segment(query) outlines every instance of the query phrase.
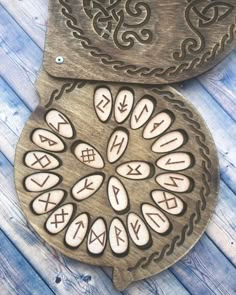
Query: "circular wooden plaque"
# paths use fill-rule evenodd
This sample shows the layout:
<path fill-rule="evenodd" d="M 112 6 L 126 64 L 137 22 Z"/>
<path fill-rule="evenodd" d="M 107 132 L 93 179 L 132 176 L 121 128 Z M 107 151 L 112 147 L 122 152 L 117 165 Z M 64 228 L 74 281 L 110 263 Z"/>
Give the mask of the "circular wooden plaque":
<path fill-rule="evenodd" d="M 106 0 L 102 1 L 90 0 L 50 0 L 49 21 L 45 52 L 44 65 L 49 74 L 58 77 L 82 79 L 151 84 L 175 82 L 191 78 L 208 70 L 222 60 L 236 45 L 235 35 L 236 31 L 236 9 L 235 0 L 226 0 L 222 1 L 212 0 L 150 0 L 146 1 L 134 0 Z"/>
<path fill-rule="evenodd" d="M 30 223 L 45 241 L 66 255 L 77 260 L 96 265 L 109 266 L 114 269 L 113 280 L 117 289 L 122 290 L 132 282 L 155 274 L 170 266 L 186 254 L 203 234 L 214 209 L 218 188 L 218 164 L 216 150 L 210 133 L 202 119 L 193 106 L 171 87 L 143 86 L 127 84 L 85 82 L 80 80 L 71 80 L 55 79 L 42 72 L 38 82 L 38 88 L 41 98 L 41 102 L 25 126 L 17 147 L 15 166 L 16 187 L 22 207 Z"/>

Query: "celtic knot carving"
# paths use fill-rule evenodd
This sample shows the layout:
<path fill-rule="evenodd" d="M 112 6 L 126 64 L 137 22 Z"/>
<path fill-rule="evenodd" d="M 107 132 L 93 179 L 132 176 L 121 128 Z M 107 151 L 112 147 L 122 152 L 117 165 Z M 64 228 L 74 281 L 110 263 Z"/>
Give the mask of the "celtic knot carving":
<path fill-rule="evenodd" d="M 200 32 L 199 28 L 205 28 L 213 25 L 221 21 L 231 14 L 235 7 L 231 4 L 220 1 L 205 1 L 206 3 L 205 7 L 202 7 L 203 0 L 187 0 L 189 3 L 185 11 L 185 18 L 190 29 L 195 33 L 198 38 L 198 40 L 194 38 L 188 38 L 183 41 L 181 45 L 181 52 L 174 52 L 173 56 L 175 60 L 181 60 L 181 61 L 185 59 L 188 53 L 193 55 L 199 53 L 205 49 L 206 43 L 205 39 L 203 35 L 203 31 Z M 201 4 L 201 10 L 198 5 Z"/>
<path fill-rule="evenodd" d="M 144 26 L 148 25 L 151 15 L 151 10 L 148 4 L 135 0 L 83 0 L 83 4 L 85 13 L 92 21 L 93 28 L 98 35 L 105 39 L 112 40 L 119 49 L 126 50 L 131 48 L 135 45 L 135 41 L 144 44 L 148 44 L 152 41 L 153 37 L 152 31 Z"/>

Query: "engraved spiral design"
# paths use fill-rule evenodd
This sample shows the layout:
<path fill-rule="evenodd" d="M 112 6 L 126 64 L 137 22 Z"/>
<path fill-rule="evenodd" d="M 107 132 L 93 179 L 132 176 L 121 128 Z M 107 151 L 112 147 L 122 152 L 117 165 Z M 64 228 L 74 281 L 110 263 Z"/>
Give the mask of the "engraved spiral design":
<path fill-rule="evenodd" d="M 102 64 L 115 71 L 123 72 L 129 76 L 134 76 L 146 78 L 152 77 L 168 79 L 172 79 L 183 73 L 192 71 L 204 67 L 206 63 L 210 63 L 213 61 L 226 50 L 229 45 L 234 42 L 236 31 L 236 18 L 234 18 L 234 23 L 228 26 L 227 33 L 223 35 L 219 41 L 210 49 L 206 50 L 206 41 L 200 30 L 202 28 L 208 28 L 219 23 L 233 13 L 235 7 L 230 4 L 224 2 L 216 1 L 209 3 L 208 1 L 205 7 L 199 10 L 198 5 L 202 4 L 203 0 L 186 0 L 185 19 L 189 27 L 192 31 L 195 37 L 187 38 L 180 43 L 180 52 L 173 52 L 173 59 L 180 63 L 167 68 L 156 67 L 152 68 L 145 66 L 139 66 L 132 64 L 128 64 L 122 60 L 115 59 L 111 54 L 107 54 L 100 48 L 96 47 L 90 39 L 86 36 L 84 31 L 80 27 L 76 18 L 75 17 L 68 1 L 62 0 L 58 0 L 61 6 L 61 11 L 66 19 L 66 26 L 71 30 L 73 37 L 80 41 L 83 48 L 92 56 L 98 59 Z M 197 20 L 194 24 L 192 19 L 197 19 Z"/>

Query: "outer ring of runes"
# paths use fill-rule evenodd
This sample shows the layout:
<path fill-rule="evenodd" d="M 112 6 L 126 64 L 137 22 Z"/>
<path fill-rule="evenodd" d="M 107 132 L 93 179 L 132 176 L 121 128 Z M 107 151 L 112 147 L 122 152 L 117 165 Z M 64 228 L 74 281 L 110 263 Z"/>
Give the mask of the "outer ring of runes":
<path fill-rule="evenodd" d="M 157 273 L 170 266 L 184 256 L 200 238 L 206 227 L 214 209 L 218 190 L 218 162 L 214 143 L 208 129 L 197 111 L 175 90 L 169 86 L 157 87 L 100 82 L 87 82 L 79 80 L 56 80 L 42 71 L 38 81 L 38 88 L 41 98 L 41 102 L 25 126 L 17 147 L 15 167 L 16 186 L 21 205 L 29 222 L 45 241 L 66 255 L 77 260 L 91 264 L 114 267 L 113 280 L 115 285 L 120 291 L 131 283 Z"/>

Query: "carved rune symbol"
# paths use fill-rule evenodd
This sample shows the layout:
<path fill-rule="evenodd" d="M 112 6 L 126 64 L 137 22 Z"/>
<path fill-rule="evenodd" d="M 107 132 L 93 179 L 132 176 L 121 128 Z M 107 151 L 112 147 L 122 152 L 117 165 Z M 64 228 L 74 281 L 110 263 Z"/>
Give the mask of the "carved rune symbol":
<path fill-rule="evenodd" d="M 55 229 L 56 228 L 59 226 L 57 225 L 65 222 L 65 218 L 63 218 L 69 214 L 70 213 L 65 213 L 63 208 L 62 210 L 61 208 L 61 213 L 58 213 L 53 216 L 55 217 L 53 222 L 50 223 L 55 225 Z M 58 219 L 59 218 L 61 219 Z"/>
<path fill-rule="evenodd" d="M 125 242 L 120 236 L 120 235 L 122 232 L 122 230 L 116 226 L 114 226 L 115 230 L 116 239 L 118 247 L 119 245 L 120 247 L 120 241 L 124 243 Z"/>
<path fill-rule="evenodd" d="M 32 163 L 31 164 L 32 167 L 38 163 L 39 163 L 42 168 L 46 168 L 47 166 L 51 164 L 51 162 L 47 155 L 44 155 L 41 157 L 39 159 L 35 153 L 33 153 L 34 157 L 35 157 L 36 161 Z M 44 161 L 42 160 L 46 160 L 46 162 Z"/>
<path fill-rule="evenodd" d="M 127 111 L 128 104 L 126 104 L 126 101 L 127 95 L 125 95 L 122 103 L 121 101 L 119 104 L 118 110 L 121 112 L 119 113 L 122 113 Z"/>
<path fill-rule="evenodd" d="M 167 197 L 165 192 L 163 192 L 163 196 L 164 198 L 163 200 L 158 202 L 158 204 L 165 203 L 167 208 L 170 210 L 171 209 L 173 209 L 177 207 L 177 202 L 175 197 L 173 196 L 169 198 Z"/>
<path fill-rule="evenodd" d="M 138 115 L 140 116 L 136 116 L 135 114 L 135 118 L 137 124 L 138 122 L 146 110 L 147 114 L 149 111 L 147 105 L 145 105 L 142 110 L 140 114 Z"/>
<path fill-rule="evenodd" d="M 96 154 L 93 149 L 86 148 L 88 149 L 83 150 L 81 154 L 81 160 L 85 163 L 90 163 L 94 161 L 95 161 L 96 157 L 95 158 Z"/>
<path fill-rule="evenodd" d="M 177 177 L 170 176 L 169 178 L 171 179 L 172 183 L 163 183 L 166 185 L 174 187 L 178 187 L 177 181 L 184 181 L 184 179 Z"/>
<path fill-rule="evenodd" d="M 116 154 L 117 152 L 117 156 L 119 154 L 125 139 L 124 136 L 120 142 L 116 143 L 118 136 L 119 135 L 116 135 L 111 147 L 110 152 L 112 152 L 114 148 L 118 148 Z"/>
<path fill-rule="evenodd" d="M 169 158 L 166 163 L 166 165 L 180 164 L 185 163 L 185 161 L 179 161 L 171 162 L 171 158 Z"/>
<path fill-rule="evenodd" d="M 132 228 L 137 240 L 139 240 L 139 234 L 138 236 L 141 226 L 141 224 L 139 224 L 139 220 L 137 219 L 135 223 L 136 224 L 130 223 L 130 224 Z"/>
<path fill-rule="evenodd" d="M 57 144 L 58 143 L 40 134 L 39 135 L 40 140 L 43 144 L 44 142 L 48 142 L 49 147 L 50 146 L 53 146 Z"/>
<path fill-rule="evenodd" d="M 102 97 L 105 99 L 101 99 L 97 105 L 96 104 L 96 108 L 101 112 L 104 113 L 104 110 L 109 103 L 110 103 L 110 99 L 108 98 L 103 94 Z"/>
<path fill-rule="evenodd" d="M 153 216 L 157 216 L 158 218 L 162 220 L 162 222 L 166 222 L 166 220 L 162 218 L 162 216 L 160 214 L 156 213 L 146 213 L 146 214 L 159 229 L 160 227 L 161 226 L 157 223 L 156 219 L 153 218 Z"/>
<path fill-rule="evenodd" d="M 55 203 L 51 201 L 50 202 L 51 193 L 48 193 L 47 200 L 43 200 L 39 199 L 39 202 L 45 203 L 45 206 L 44 211 L 46 212 L 48 208 L 49 204 L 54 205 L 56 205 L 56 203 Z"/>
<path fill-rule="evenodd" d="M 93 192 L 94 188 L 91 188 L 91 185 L 93 185 L 93 182 L 88 183 L 88 179 L 85 179 L 84 186 L 84 187 L 77 192 L 77 194 L 85 190 L 92 190 Z"/>
<path fill-rule="evenodd" d="M 105 231 L 98 235 L 95 233 L 93 229 L 91 231 L 89 242 L 89 244 L 91 244 L 97 240 L 98 240 L 101 245 L 104 246 L 106 239 L 106 231 Z"/>
<path fill-rule="evenodd" d="M 46 183 L 50 177 L 50 175 L 48 175 L 42 183 L 39 183 L 35 180 L 31 178 L 31 181 L 35 183 L 37 185 L 42 188 Z"/>
<path fill-rule="evenodd" d="M 163 120 L 159 123 L 154 123 L 153 125 L 153 129 L 149 132 L 153 133 L 162 123 L 163 125 L 164 120 Z"/>
<path fill-rule="evenodd" d="M 119 205 L 118 195 L 120 191 L 121 190 L 113 185 L 112 187 L 113 191 L 116 201 L 117 204 Z"/>
<path fill-rule="evenodd" d="M 78 224 L 78 226 L 73 237 L 73 239 L 75 239 L 81 227 L 84 228 L 85 228 L 85 226 L 82 220 L 76 223 L 77 226 Z"/>
<path fill-rule="evenodd" d="M 66 119 L 60 114 L 57 115 L 61 118 L 62 121 L 61 122 L 57 122 L 57 126 L 55 126 L 51 123 L 49 123 L 49 124 L 52 128 L 58 132 L 60 132 L 61 125 L 70 125 Z"/>
<path fill-rule="evenodd" d="M 160 145 L 160 147 L 162 147 L 174 142 L 179 138 L 174 138 L 176 139 L 173 139 Z"/>
<path fill-rule="evenodd" d="M 133 168 L 129 165 L 126 166 L 131 170 L 129 171 L 128 171 L 126 175 L 138 176 L 143 174 L 139 171 L 139 168 L 142 166 L 140 164 L 135 167 L 137 168 Z"/>

